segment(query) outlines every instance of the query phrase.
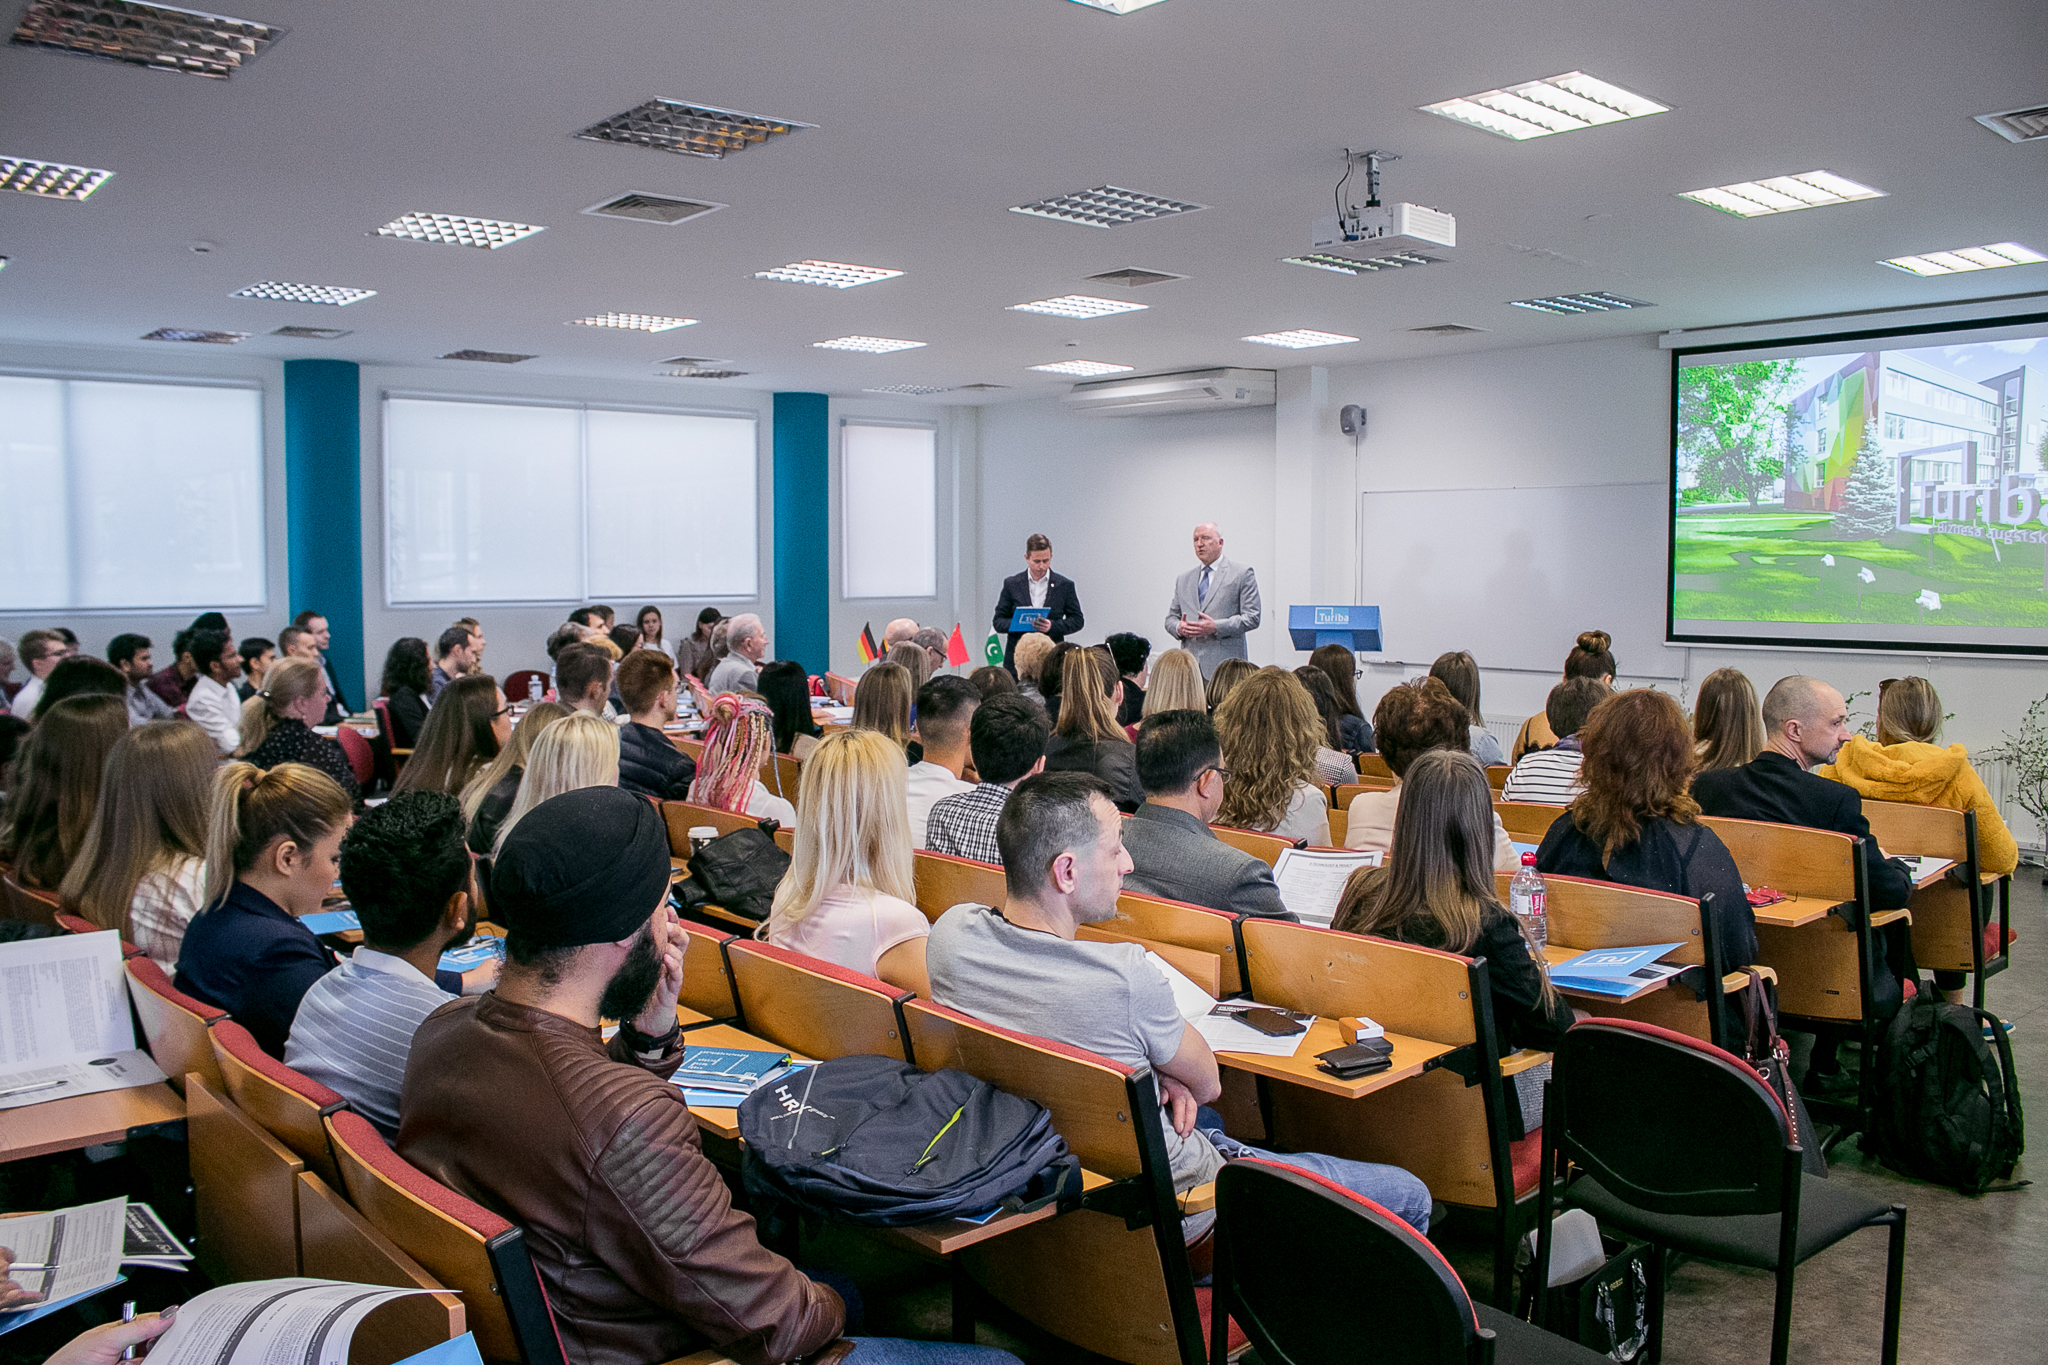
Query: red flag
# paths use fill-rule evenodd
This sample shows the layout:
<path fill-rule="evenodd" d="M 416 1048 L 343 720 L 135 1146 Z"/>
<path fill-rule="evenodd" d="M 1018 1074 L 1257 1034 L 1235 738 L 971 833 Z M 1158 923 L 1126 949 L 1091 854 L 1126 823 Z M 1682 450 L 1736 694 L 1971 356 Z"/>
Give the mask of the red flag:
<path fill-rule="evenodd" d="M 947 645 L 947 662 L 949 666 L 958 666 L 969 661 L 970 656 L 963 638 L 960 624 L 957 622 Z"/>
<path fill-rule="evenodd" d="M 857 641 L 857 651 L 864 664 L 871 664 L 881 656 L 873 636 L 870 623 L 864 623 L 863 629 Z"/>

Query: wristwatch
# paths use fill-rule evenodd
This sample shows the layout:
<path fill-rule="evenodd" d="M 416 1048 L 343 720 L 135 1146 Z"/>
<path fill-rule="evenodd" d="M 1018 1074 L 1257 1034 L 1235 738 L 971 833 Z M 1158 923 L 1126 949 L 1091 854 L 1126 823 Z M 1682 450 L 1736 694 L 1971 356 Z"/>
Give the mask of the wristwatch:
<path fill-rule="evenodd" d="M 627 1020 L 620 1023 L 620 1036 L 624 1038 L 629 1050 L 637 1054 L 665 1053 L 678 1039 L 681 1033 L 680 1022 L 674 1023 L 666 1033 L 657 1037 L 651 1037 L 641 1032 L 632 1021 Z"/>

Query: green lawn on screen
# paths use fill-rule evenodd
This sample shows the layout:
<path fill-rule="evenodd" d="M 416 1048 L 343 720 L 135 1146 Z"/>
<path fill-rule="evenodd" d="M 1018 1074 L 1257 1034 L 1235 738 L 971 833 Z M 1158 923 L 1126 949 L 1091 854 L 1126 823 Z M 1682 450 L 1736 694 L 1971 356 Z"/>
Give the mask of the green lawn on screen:
<path fill-rule="evenodd" d="M 1680 619 L 2048 628 L 2048 588 L 2043 587 L 2048 548 L 2038 544 L 2000 545 L 1966 536 L 1895 532 L 1873 539 L 1843 539 L 1826 514 L 1759 511 L 1679 515 L 1674 553 L 1675 615 Z M 1939 593 L 1941 608 L 1930 611 L 1917 601 L 1924 588 Z M 1858 575 L 1868 569 L 1872 582 Z"/>

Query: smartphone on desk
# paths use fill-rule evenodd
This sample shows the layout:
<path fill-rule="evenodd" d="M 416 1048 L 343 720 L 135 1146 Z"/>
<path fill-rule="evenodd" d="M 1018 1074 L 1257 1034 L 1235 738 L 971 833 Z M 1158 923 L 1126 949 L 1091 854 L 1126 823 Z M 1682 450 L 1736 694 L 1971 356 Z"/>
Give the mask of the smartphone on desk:
<path fill-rule="evenodd" d="M 1288 1037 L 1306 1032 L 1306 1026 L 1275 1010 L 1264 1008 L 1252 1008 L 1243 1011 L 1238 1017 L 1245 1023 L 1265 1034 L 1276 1037 Z"/>

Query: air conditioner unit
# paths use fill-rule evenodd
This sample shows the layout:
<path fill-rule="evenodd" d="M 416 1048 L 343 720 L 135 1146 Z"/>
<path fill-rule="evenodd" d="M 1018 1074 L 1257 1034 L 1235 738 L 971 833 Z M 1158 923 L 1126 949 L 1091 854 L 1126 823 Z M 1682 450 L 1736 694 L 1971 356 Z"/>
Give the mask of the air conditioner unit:
<path fill-rule="evenodd" d="M 1075 385 L 1061 401 L 1069 411 L 1088 415 L 1117 416 L 1201 411 L 1274 405 L 1275 401 L 1275 375 L 1273 371 L 1230 368 L 1217 368 L 1153 376 L 1099 380 Z"/>

